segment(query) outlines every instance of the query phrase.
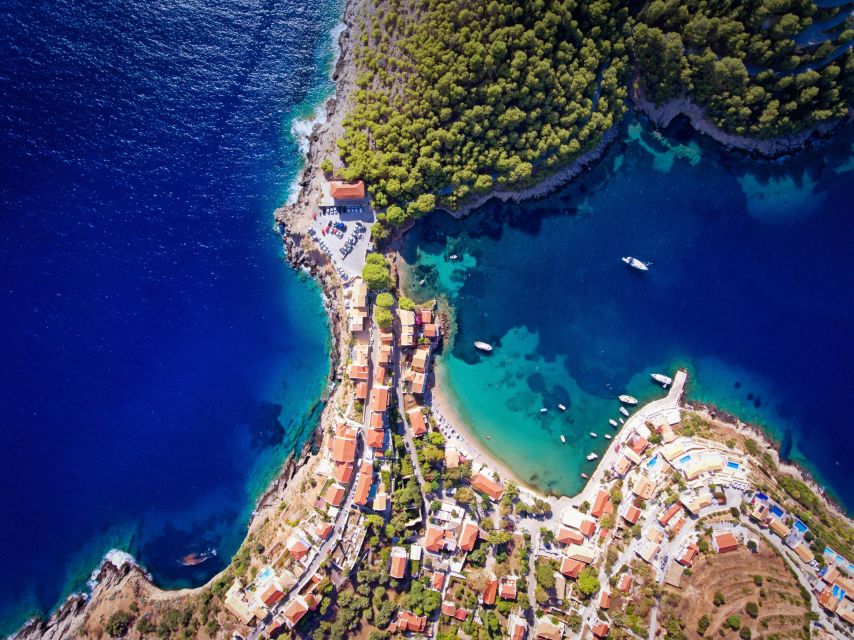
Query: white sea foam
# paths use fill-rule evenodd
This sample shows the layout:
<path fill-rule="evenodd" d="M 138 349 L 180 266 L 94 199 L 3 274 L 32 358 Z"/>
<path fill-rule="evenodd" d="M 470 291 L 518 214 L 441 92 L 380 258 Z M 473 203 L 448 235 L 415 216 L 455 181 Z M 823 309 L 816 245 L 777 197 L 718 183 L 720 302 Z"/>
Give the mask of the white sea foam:
<path fill-rule="evenodd" d="M 334 94 L 334 88 L 330 93 L 323 95 L 319 103 L 308 117 L 297 117 L 292 120 L 290 133 L 293 139 L 297 144 L 303 163 L 308 153 L 310 146 L 310 136 L 316 125 L 322 124 L 326 122 L 328 115 L 326 103 L 330 96 Z M 343 22 L 339 22 L 330 30 L 330 45 L 332 53 L 331 60 L 327 72 L 330 79 L 341 54 L 341 49 L 339 43 L 340 36 L 347 27 Z M 289 188 L 286 204 L 294 204 L 300 192 L 300 179 L 302 172 L 301 166 Z"/>
<path fill-rule="evenodd" d="M 132 555 L 124 551 L 116 549 L 112 549 L 106 553 L 96 569 L 92 573 L 87 583 L 87 586 L 91 592 L 97 586 L 99 572 L 106 562 L 109 562 L 118 568 L 122 567 L 126 564 L 130 564 L 139 567 Z"/>

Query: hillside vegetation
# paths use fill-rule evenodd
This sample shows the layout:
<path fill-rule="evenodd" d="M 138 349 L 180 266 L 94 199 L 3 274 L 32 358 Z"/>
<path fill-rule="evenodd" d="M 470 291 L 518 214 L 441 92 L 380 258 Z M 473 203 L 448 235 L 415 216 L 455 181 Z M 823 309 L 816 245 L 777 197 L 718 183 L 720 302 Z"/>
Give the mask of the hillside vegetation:
<path fill-rule="evenodd" d="M 683 95 L 705 108 L 720 127 L 730 132 L 759 137 L 775 136 L 844 117 L 853 95 L 854 55 L 847 43 L 854 38 L 852 18 L 845 19 L 844 8 L 819 9 L 809 0 L 654 0 L 633 16 L 625 0 L 529 0 L 368 0 L 358 22 L 360 37 L 355 49 L 358 91 L 338 146 L 345 179 L 365 178 L 381 217 L 374 234 L 381 241 L 391 228 L 440 206 L 452 209 L 496 188 L 517 189 L 534 184 L 596 146 L 624 114 L 630 81 L 656 104 Z M 814 37 L 825 42 L 808 44 Z"/>

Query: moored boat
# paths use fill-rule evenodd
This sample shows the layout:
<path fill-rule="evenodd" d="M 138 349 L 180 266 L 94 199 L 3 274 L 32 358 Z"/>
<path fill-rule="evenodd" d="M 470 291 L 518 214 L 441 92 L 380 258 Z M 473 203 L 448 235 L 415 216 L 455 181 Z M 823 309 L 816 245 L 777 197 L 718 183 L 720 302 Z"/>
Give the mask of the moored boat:
<path fill-rule="evenodd" d="M 583 479 L 589 479 L 589 475 L 585 473 L 582 473 L 580 474 Z"/>
<path fill-rule="evenodd" d="M 611 435 L 607 434 L 604 435 L 605 439 L 611 440 L 612 439 Z"/>
<path fill-rule="evenodd" d="M 620 424 L 624 424 L 624 422 L 623 418 L 619 418 L 619 422 Z"/>
<path fill-rule="evenodd" d="M 558 404 L 558 408 L 562 411 L 566 411 L 566 406 L 562 404 Z"/>
<path fill-rule="evenodd" d="M 544 407 L 540 409 L 540 413 L 545 413 L 549 410 L 548 409 Z"/>
<path fill-rule="evenodd" d="M 645 263 L 631 256 L 622 257 L 622 261 L 631 267 L 638 270 L 643 271 L 648 271 L 648 268 L 651 263 Z"/>
<path fill-rule="evenodd" d="M 475 348 L 481 351 L 489 353 L 493 351 L 493 346 L 488 343 L 481 341 L 475 341 L 474 344 Z"/>
<path fill-rule="evenodd" d="M 586 456 L 586 458 L 589 462 L 598 458 L 598 455 L 592 452 Z"/>
<path fill-rule="evenodd" d="M 619 400 L 624 403 L 630 405 L 634 405 L 638 404 L 638 400 L 632 396 L 628 395 L 620 395 Z"/>
<path fill-rule="evenodd" d="M 566 439 L 564 435 L 562 433 L 560 436 L 561 442 L 565 444 L 566 443 Z"/>
<path fill-rule="evenodd" d="M 619 409 L 620 413 L 627 417 L 630 415 L 628 411 L 625 409 L 626 408 L 621 406 Z"/>
<path fill-rule="evenodd" d="M 656 373 L 651 374 L 651 378 L 655 381 L 661 384 L 666 388 L 668 386 L 672 383 L 672 379 L 664 374 Z"/>
<path fill-rule="evenodd" d="M 593 438 L 595 438 L 599 436 L 594 432 L 590 432 L 589 435 Z"/>
<path fill-rule="evenodd" d="M 617 421 L 613 420 L 614 419 L 609 419 L 609 424 L 610 422 L 611 426 L 616 428 L 618 425 Z"/>

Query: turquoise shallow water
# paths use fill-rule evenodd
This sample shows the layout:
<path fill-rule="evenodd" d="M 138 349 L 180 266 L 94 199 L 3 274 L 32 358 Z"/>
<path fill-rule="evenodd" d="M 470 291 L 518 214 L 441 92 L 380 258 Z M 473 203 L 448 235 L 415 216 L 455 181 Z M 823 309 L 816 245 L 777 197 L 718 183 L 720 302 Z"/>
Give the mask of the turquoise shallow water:
<path fill-rule="evenodd" d="M 648 375 L 686 365 L 691 373 L 690 398 L 716 404 L 764 427 L 783 443 L 784 453 L 814 469 L 849 506 L 854 502 L 850 462 L 839 451 L 852 443 L 845 389 L 851 378 L 851 337 L 854 321 L 850 292 L 852 221 L 852 135 L 848 129 L 836 141 L 788 160 L 766 162 L 726 153 L 678 123 L 663 136 L 633 121 L 601 162 L 582 179 L 548 198 L 521 204 L 489 203 L 461 222 L 441 213 L 428 217 L 407 236 L 403 252 L 409 289 L 417 297 L 445 296 L 456 311 L 458 330 L 455 342 L 441 358 L 457 407 L 485 445 L 534 485 L 572 495 L 584 485 L 579 473 L 593 469 L 584 456 L 605 449 L 609 418 L 618 419 L 616 395 L 627 392 L 645 402 L 663 394 Z M 619 260 L 628 254 L 653 263 L 647 274 L 632 271 Z M 479 354 L 471 343 L 484 339 L 497 347 L 491 355 Z"/>

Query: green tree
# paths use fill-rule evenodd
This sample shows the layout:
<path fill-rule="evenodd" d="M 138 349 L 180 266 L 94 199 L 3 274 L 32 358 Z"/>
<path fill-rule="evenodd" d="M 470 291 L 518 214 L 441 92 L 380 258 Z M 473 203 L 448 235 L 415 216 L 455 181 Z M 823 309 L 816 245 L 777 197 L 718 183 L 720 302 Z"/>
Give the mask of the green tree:
<path fill-rule="evenodd" d="M 577 580 L 577 585 L 579 590 L 583 595 L 585 597 L 589 597 L 598 591 L 600 586 L 595 570 L 590 567 L 587 567 L 581 571 Z"/>
<path fill-rule="evenodd" d="M 119 610 L 111 614 L 104 626 L 104 630 L 111 638 L 119 638 L 125 636 L 133 624 L 134 619 L 131 613 L 123 610 Z"/>

